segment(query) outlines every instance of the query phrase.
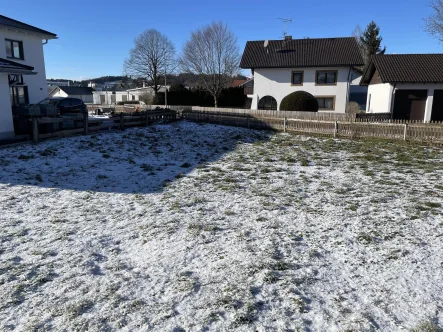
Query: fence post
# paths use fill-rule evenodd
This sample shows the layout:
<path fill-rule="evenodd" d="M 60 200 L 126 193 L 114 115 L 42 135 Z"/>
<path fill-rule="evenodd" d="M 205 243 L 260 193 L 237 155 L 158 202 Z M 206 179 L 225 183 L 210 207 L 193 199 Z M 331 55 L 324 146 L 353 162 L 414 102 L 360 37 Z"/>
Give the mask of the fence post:
<path fill-rule="evenodd" d="M 120 130 L 124 130 L 124 118 L 123 113 L 120 113 Z"/>
<path fill-rule="evenodd" d="M 405 142 L 407 139 L 407 126 L 409 125 L 405 124 L 404 125 L 404 136 L 403 134 L 404 137 L 403 138 Z"/>
<path fill-rule="evenodd" d="M 285 118 L 284 116 L 284 132 L 286 132 L 287 120 L 286 116 Z"/>
<path fill-rule="evenodd" d="M 32 131 L 33 143 L 38 144 L 39 140 L 39 129 L 38 118 L 35 116 L 33 116 L 32 119 Z"/>
<path fill-rule="evenodd" d="M 88 113 L 84 113 L 83 118 L 84 134 L 85 135 L 89 134 L 88 133 Z"/>
<path fill-rule="evenodd" d="M 334 138 L 337 137 L 338 131 L 338 121 L 335 121 L 334 126 Z"/>
<path fill-rule="evenodd" d="M 148 112 L 146 109 L 145 114 L 145 126 L 148 126 L 149 124 Z"/>

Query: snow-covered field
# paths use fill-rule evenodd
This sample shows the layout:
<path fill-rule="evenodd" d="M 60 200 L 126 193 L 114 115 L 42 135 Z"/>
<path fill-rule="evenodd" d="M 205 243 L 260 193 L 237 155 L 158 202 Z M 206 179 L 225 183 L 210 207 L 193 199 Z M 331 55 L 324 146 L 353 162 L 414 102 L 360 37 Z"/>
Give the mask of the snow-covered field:
<path fill-rule="evenodd" d="M 276 134 L 239 128 L 181 122 L 174 124 L 47 141 L 35 146 L 30 145 L 0 150 L 0 330 L 30 330 L 103 331 L 109 330 L 198 331 L 417 331 L 437 331 L 443 324 L 443 151 L 438 148 Z"/>

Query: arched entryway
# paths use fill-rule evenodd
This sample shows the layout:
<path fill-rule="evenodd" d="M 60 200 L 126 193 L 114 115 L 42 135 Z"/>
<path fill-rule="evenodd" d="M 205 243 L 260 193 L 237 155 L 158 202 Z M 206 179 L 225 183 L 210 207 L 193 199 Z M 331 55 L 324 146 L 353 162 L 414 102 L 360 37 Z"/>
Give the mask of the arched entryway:
<path fill-rule="evenodd" d="M 271 96 L 264 96 L 259 100 L 258 107 L 259 110 L 277 110 L 277 102 L 275 98 Z"/>

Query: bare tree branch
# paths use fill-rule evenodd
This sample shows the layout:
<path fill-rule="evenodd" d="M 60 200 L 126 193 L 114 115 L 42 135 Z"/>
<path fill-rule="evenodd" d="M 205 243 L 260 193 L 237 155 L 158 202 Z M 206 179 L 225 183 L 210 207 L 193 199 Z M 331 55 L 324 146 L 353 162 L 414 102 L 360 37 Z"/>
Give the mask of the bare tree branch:
<path fill-rule="evenodd" d="M 214 99 L 215 108 L 218 104 L 218 99 L 223 89 L 230 86 L 234 76 L 239 73 L 240 54 L 235 35 L 230 31 L 226 25 L 221 22 L 213 22 L 213 23 L 198 30 L 192 33 L 190 40 L 187 41 L 183 48 L 179 63 L 184 72 L 198 74 L 205 89 L 210 92 Z"/>
<path fill-rule="evenodd" d="M 424 19 L 425 25 L 424 30 L 429 34 L 434 37 L 443 42 L 443 0 L 433 0 L 428 4 L 434 11 L 434 13 Z"/>
<path fill-rule="evenodd" d="M 146 79 L 147 83 L 154 91 L 156 95 L 162 86 L 161 76 L 173 73 L 176 69 L 175 48 L 171 41 L 165 36 L 156 30 L 152 29 L 145 31 L 134 40 L 135 45 L 133 49 L 131 49 L 129 59 L 125 60 L 124 69 L 126 74 L 134 77 Z"/>

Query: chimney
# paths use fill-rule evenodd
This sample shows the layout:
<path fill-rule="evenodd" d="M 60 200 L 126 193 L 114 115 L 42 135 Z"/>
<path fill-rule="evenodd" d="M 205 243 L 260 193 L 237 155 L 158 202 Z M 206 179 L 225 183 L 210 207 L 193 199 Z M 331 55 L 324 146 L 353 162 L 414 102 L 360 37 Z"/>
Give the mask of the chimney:
<path fill-rule="evenodd" d="M 287 41 L 292 40 L 292 36 L 288 36 L 290 35 L 286 36 L 285 37 L 285 41 Z"/>

